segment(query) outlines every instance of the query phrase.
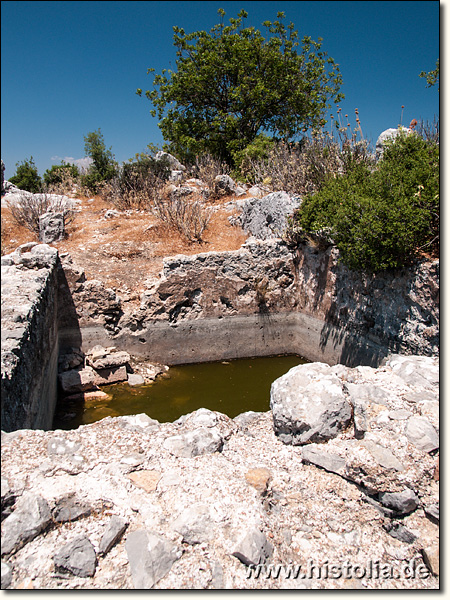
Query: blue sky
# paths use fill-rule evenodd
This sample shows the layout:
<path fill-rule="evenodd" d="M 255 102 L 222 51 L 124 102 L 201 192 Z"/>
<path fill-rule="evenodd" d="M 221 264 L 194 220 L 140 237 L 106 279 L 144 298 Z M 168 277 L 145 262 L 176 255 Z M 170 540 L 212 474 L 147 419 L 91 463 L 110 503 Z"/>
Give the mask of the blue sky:
<path fill-rule="evenodd" d="M 439 112 L 438 87 L 428 88 L 418 73 L 433 69 L 439 54 L 440 3 L 436 1 L 388 2 L 380 1 L 350 2 L 332 1 L 261 2 L 242 0 L 229 2 L 175 1 L 53 2 L 3 1 L 1 7 L 1 156 L 6 166 L 6 179 L 14 174 L 16 163 L 32 155 L 40 173 L 63 160 L 78 160 L 84 158 L 84 135 L 101 127 L 107 147 L 111 147 L 116 159 L 121 162 L 144 150 L 148 143 L 162 145 L 163 141 L 156 119 L 150 116 L 151 103 L 144 97 L 138 98 L 136 88 L 149 89 L 151 81 L 146 68 L 175 68 L 172 25 L 182 26 L 186 32 L 209 29 L 219 21 L 217 10 L 224 7 L 226 19 L 236 16 L 242 7 L 250 14 L 245 23 L 263 30 L 262 21 L 275 20 L 277 11 L 285 11 L 287 23 L 293 22 L 301 37 L 323 38 L 323 48 L 340 66 L 346 99 L 340 104 L 343 114 L 348 113 L 354 126 L 354 109 L 358 108 L 364 134 L 373 144 L 382 130 L 399 125 L 403 105 L 403 124 L 408 125 L 413 118 L 431 121 Z"/>

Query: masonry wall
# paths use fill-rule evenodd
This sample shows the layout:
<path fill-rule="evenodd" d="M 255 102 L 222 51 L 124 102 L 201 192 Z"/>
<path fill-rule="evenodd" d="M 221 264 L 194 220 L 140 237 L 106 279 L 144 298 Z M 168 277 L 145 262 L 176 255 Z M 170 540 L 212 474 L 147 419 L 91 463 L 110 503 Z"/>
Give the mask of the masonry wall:
<path fill-rule="evenodd" d="M 307 246 L 289 248 L 279 240 L 250 241 L 237 251 L 170 257 L 165 260 L 162 275 L 148 282 L 139 307 L 128 310 L 113 290 L 105 288 L 100 281 L 86 281 L 83 270 L 66 259 L 61 264 L 56 250 L 46 245 L 28 244 L 2 259 L 2 429 L 51 428 L 57 392 L 57 364 L 59 348 L 74 346 L 87 350 L 97 344 L 116 347 L 140 358 L 169 365 L 244 357 L 288 353 L 300 354 L 309 360 L 351 366 L 361 364 L 375 366 L 390 352 L 433 356 L 439 355 L 439 261 L 422 262 L 410 269 L 392 274 L 366 276 L 346 270 L 333 247 L 323 250 Z"/>
<path fill-rule="evenodd" d="M 1 404 L 2 430 L 7 431 L 18 429 L 47 429 L 51 427 L 57 396 L 58 336 L 57 310 L 58 280 L 58 255 L 56 250 L 46 245 L 27 244 L 13 254 L 2 257 L 2 359 Z"/>
<path fill-rule="evenodd" d="M 166 258 L 161 276 L 148 281 L 138 308 L 129 310 L 112 291 L 99 287 L 99 282 L 80 283 L 80 274 L 71 266 L 65 268 L 77 282 L 72 295 L 79 316 L 84 350 L 96 344 L 117 346 L 145 359 L 171 364 L 249 356 L 259 356 L 280 353 L 297 353 L 310 360 L 349 365 L 364 364 L 375 366 L 390 352 L 427 355 L 439 355 L 439 261 L 423 261 L 411 268 L 389 274 L 367 275 L 350 271 L 341 264 L 335 248 L 320 249 L 306 245 L 290 248 L 280 240 L 259 241 L 252 239 L 237 251 L 203 253 L 190 256 L 180 255 Z M 71 333 L 66 329 L 65 334 L 69 341 Z"/>

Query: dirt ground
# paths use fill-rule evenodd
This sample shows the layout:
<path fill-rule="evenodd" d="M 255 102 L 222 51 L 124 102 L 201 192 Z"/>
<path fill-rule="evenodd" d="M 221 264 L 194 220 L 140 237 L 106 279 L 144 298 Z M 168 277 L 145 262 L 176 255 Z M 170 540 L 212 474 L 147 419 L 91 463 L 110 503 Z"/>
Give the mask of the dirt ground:
<path fill-rule="evenodd" d="M 131 210 L 123 211 L 117 216 L 105 217 L 106 212 L 115 208 L 99 196 L 92 198 L 80 198 L 79 212 L 76 212 L 73 222 L 69 224 L 66 239 L 52 244 L 61 253 L 69 253 L 75 264 L 84 268 L 87 279 L 96 279 L 117 291 L 140 293 L 144 288 L 144 283 L 147 278 L 161 272 L 164 257 L 179 254 L 195 254 L 200 252 L 234 250 L 239 248 L 248 236 L 239 228 L 230 224 L 227 218 L 234 213 L 223 205 L 236 198 L 228 197 L 214 203 L 214 211 L 201 243 L 187 242 L 176 229 L 170 228 L 149 211 Z M 2 206 L 1 210 L 2 230 L 2 254 L 10 253 L 23 243 L 38 240 L 35 234 L 15 222 L 8 207 Z M 213 204 L 205 201 L 205 207 Z"/>

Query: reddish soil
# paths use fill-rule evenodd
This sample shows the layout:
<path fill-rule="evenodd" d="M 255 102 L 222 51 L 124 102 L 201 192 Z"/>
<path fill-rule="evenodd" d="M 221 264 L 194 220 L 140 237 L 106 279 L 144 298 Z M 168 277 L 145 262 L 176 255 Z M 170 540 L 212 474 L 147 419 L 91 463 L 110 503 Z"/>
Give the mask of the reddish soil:
<path fill-rule="evenodd" d="M 177 230 L 168 227 L 149 211 L 132 210 L 121 212 L 119 216 L 105 218 L 105 213 L 114 207 L 104 201 L 99 195 L 92 199 L 81 198 L 81 211 L 76 213 L 74 220 L 68 227 L 68 235 L 65 240 L 51 244 L 61 253 L 68 252 L 74 263 L 84 268 L 87 279 L 100 279 L 106 286 L 117 290 L 138 292 L 142 291 L 147 277 L 156 275 L 161 271 L 164 257 L 179 254 L 195 254 L 200 252 L 234 250 L 239 248 L 248 236 L 238 227 L 231 226 L 227 218 L 233 213 L 223 208 L 223 204 L 234 199 L 230 196 L 218 203 L 207 228 L 204 233 L 202 243 L 187 242 Z M 23 243 L 38 240 L 34 234 L 14 221 L 8 208 L 1 207 L 2 231 L 2 254 L 10 253 Z"/>

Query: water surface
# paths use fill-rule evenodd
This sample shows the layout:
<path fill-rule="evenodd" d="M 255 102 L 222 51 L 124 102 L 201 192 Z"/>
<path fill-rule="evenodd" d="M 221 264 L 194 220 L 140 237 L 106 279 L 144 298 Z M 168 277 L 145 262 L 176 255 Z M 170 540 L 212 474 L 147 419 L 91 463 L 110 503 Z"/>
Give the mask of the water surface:
<path fill-rule="evenodd" d="M 270 388 L 272 382 L 293 367 L 308 362 L 304 357 L 294 355 L 242 359 L 174 366 L 162 377 L 158 378 L 154 383 L 137 387 L 131 387 L 127 384 L 117 384 L 100 388 L 109 395 L 107 399 L 97 399 L 85 402 L 70 402 L 64 401 L 58 404 L 54 422 L 54 428 L 63 429 L 75 428 L 82 424 L 93 423 L 107 416 L 117 416 L 144 413 L 160 422 L 171 422 L 184 415 L 203 407 L 226 414 L 232 418 L 245 411 L 265 412 L 270 408 Z"/>

